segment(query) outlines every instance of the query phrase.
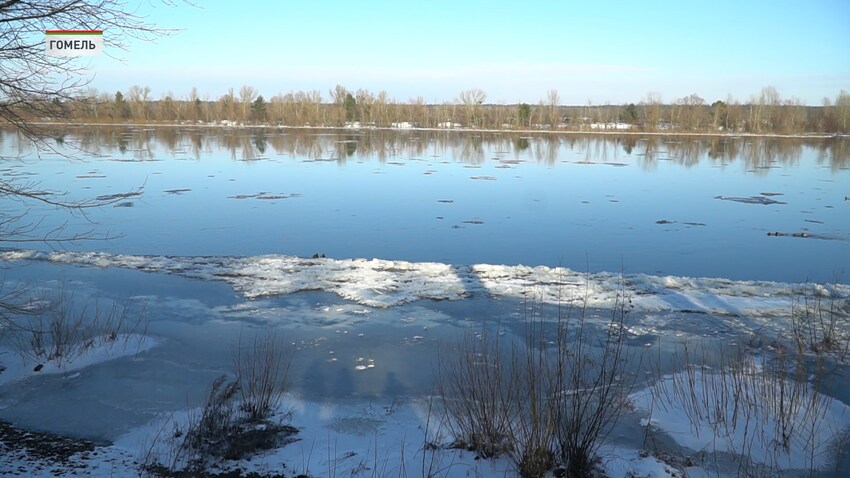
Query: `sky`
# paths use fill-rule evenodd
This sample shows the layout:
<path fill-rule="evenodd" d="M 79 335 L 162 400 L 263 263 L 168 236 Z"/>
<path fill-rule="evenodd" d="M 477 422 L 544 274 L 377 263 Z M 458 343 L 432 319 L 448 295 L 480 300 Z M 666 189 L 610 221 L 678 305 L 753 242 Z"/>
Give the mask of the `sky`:
<path fill-rule="evenodd" d="M 821 105 L 823 97 L 835 98 L 842 89 L 850 90 L 850 0 L 574 1 L 514 0 L 270 1 L 195 1 L 196 5 L 167 6 L 154 0 L 144 0 L 137 10 L 160 27 L 180 30 L 151 43 L 130 40 L 128 51 L 107 50 L 108 55 L 86 60 L 92 76 L 91 86 L 105 92 L 126 91 L 131 85 L 150 86 L 154 99 L 169 94 L 182 99 L 196 86 L 202 98 L 217 99 L 230 88 L 252 85 L 267 99 L 282 92 L 318 90 L 326 100 L 337 83 L 351 90 L 384 91 L 401 102 L 420 96 L 429 104 L 455 100 L 461 91 L 476 88 L 486 91 L 486 103 L 538 103 L 554 88 L 565 105 L 638 102 L 650 92 L 658 92 L 665 103 L 695 93 L 710 103 L 729 96 L 744 102 L 767 86 L 776 87 L 783 99 L 795 97 L 809 105 Z"/>

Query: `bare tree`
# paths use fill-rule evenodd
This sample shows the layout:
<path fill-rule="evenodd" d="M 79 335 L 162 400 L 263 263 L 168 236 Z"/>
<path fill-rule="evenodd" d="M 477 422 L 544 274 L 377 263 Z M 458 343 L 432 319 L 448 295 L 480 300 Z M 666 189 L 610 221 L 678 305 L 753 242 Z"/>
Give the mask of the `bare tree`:
<path fill-rule="evenodd" d="M 486 98 L 486 93 L 480 89 L 475 88 L 473 89 L 465 90 L 460 93 L 458 97 L 459 102 L 465 106 L 466 118 L 467 126 L 475 127 L 479 126 L 479 113 L 480 107 Z"/>
<path fill-rule="evenodd" d="M 133 85 L 128 90 L 126 96 L 129 99 L 133 118 L 139 120 L 147 120 L 147 107 L 149 97 L 151 90 L 148 86 L 142 87 L 137 85 Z"/>
<path fill-rule="evenodd" d="M 280 93 L 271 98 L 269 108 L 269 113 L 270 115 L 269 120 L 274 124 L 280 124 L 284 123 L 284 119 L 286 114 L 287 100 L 286 96 Z"/>
<path fill-rule="evenodd" d="M 307 102 L 311 108 L 312 120 L 308 120 L 308 124 L 313 123 L 311 124 L 319 125 L 324 124 L 324 119 L 321 114 L 320 110 L 322 101 L 321 93 L 317 90 L 313 90 L 306 93 L 305 97 Z"/>
<path fill-rule="evenodd" d="M 390 122 L 388 116 L 388 105 L 390 101 L 389 94 L 385 90 L 381 90 L 375 100 L 376 109 L 377 109 L 376 116 L 379 126 L 388 126 Z"/>
<path fill-rule="evenodd" d="M 428 126 L 427 115 L 427 109 L 424 98 L 422 96 L 418 96 L 410 99 L 408 103 L 411 105 L 410 112 L 410 117 L 415 126 Z"/>
<path fill-rule="evenodd" d="M 838 119 L 841 130 L 844 134 L 850 132 L 848 129 L 848 120 L 850 120 L 850 93 L 842 89 L 835 102 L 835 108 L 837 112 Z"/>
<path fill-rule="evenodd" d="M 54 118 L 62 117 L 63 111 L 56 106 L 62 102 L 75 100 L 89 81 L 84 67 L 72 57 L 53 57 L 44 54 L 44 30 L 49 29 L 85 30 L 104 29 L 104 47 L 113 51 L 126 49 L 130 40 L 151 40 L 170 31 L 159 28 L 120 0 L 1 0 L 0 5 L 0 112 L 0 120 L 14 125 L 31 138 L 40 136 L 30 119 L 47 117 Z"/>
<path fill-rule="evenodd" d="M 219 113 L 218 118 L 225 118 L 229 120 L 236 120 L 236 97 L 233 88 L 228 88 L 228 91 L 223 96 L 219 98 Z"/>
<path fill-rule="evenodd" d="M 70 115 L 69 103 L 85 109 L 89 103 L 96 109 L 98 98 L 95 91 L 84 91 L 89 81 L 86 68 L 73 57 L 53 57 L 44 54 L 45 29 L 81 30 L 104 29 L 104 47 L 111 52 L 125 49 L 132 40 L 149 41 L 170 31 L 158 27 L 120 0 L 0 0 L 0 106 L 0 123 L 12 124 L 23 138 L 33 141 L 38 148 L 51 147 L 44 132 L 34 123 L 34 119 L 62 120 Z M 20 243 L 37 241 L 54 245 L 76 240 L 98 238 L 90 233 L 66 233 L 63 226 L 44 232 L 39 226 L 39 221 L 27 214 L 27 207 L 34 204 L 54 206 L 72 213 L 122 200 L 121 194 L 100 197 L 88 200 L 72 200 L 65 197 L 63 192 L 41 189 L 37 183 L 0 178 L 0 199 L 25 204 L 11 209 L 24 211 L 12 214 L 4 207 L 0 213 L 0 242 Z M 138 195 L 141 191 L 131 191 L 127 195 Z M 0 298 L 0 308 L 5 307 L 4 299 Z M 141 97 L 146 100 L 149 89 Z M 167 4 L 172 4 L 172 0 L 162 0 Z"/>
<path fill-rule="evenodd" d="M 558 91 L 555 89 L 553 89 L 548 92 L 547 96 L 548 116 L 548 121 L 552 130 L 557 129 L 560 122 L 560 116 L 558 113 L 560 102 L 560 97 Z"/>
<path fill-rule="evenodd" d="M 744 117 L 743 107 L 742 107 L 741 103 L 731 95 L 727 95 L 726 104 L 726 118 L 727 128 L 732 130 L 732 132 L 737 132 L 741 130 Z"/>
<path fill-rule="evenodd" d="M 256 88 L 244 84 L 240 89 L 239 94 L 239 100 L 241 108 L 240 115 L 240 120 L 244 122 L 248 120 L 251 104 L 257 99 L 259 94 Z"/>
<path fill-rule="evenodd" d="M 192 89 L 188 95 L 187 98 L 188 103 L 186 113 L 188 118 L 193 121 L 197 121 L 201 115 L 201 101 L 198 92 L 197 87 L 192 87 Z"/>
<path fill-rule="evenodd" d="M 646 124 L 647 128 L 652 129 L 659 128 L 662 120 L 662 98 L 660 93 L 656 92 L 648 92 L 646 96 L 641 100 L 640 104 Z"/>
<path fill-rule="evenodd" d="M 777 122 L 778 108 L 781 102 L 779 93 L 774 86 L 767 86 L 762 89 L 760 96 L 752 98 L 750 108 L 750 127 L 753 132 L 761 132 L 774 130 Z"/>
<path fill-rule="evenodd" d="M 374 124 L 374 104 L 376 101 L 375 96 L 367 90 L 363 89 L 359 89 L 356 93 L 356 103 L 359 109 L 359 119 L 369 125 Z"/>
<path fill-rule="evenodd" d="M 671 120 L 674 127 L 692 130 L 698 130 L 703 126 L 705 110 L 704 108 L 705 100 L 694 93 L 686 97 L 681 98 L 675 101 L 671 108 Z"/>
<path fill-rule="evenodd" d="M 778 120 L 781 132 L 792 134 L 803 132 L 807 119 L 807 114 L 806 109 L 802 101 L 798 98 L 793 98 L 785 100 L 780 108 L 779 113 Z"/>

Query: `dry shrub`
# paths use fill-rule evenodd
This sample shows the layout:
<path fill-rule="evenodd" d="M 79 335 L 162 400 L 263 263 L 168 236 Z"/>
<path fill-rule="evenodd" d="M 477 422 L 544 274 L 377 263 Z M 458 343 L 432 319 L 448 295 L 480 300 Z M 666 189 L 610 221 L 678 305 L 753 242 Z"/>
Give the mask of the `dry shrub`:
<path fill-rule="evenodd" d="M 227 375 L 218 376 L 212 383 L 200 411 L 189 413 L 187 422 L 180 424 L 171 419 L 173 429 L 170 434 L 164 433 L 166 425 L 153 440 L 142 460 L 147 471 L 164 476 L 187 473 L 191 476 L 206 476 L 211 466 L 225 460 L 239 460 L 256 452 L 285 445 L 297 440 L 293 437 L 299 430 L 283 423 L 281 419 L 271 419 L 274 412 L 279 409 L 285 389 L 287 375 L 289 368 L 289 356 L 282 340 L 275 334 L 258 334 L 251 341 L 249 347 L 243 347 L 241 337 L 234 354 L 233 369 L 235 378 L 229 379 Z M 166 451 L 156 453 L 160 448 Z"/>
<path fill-rule="evenodd" d="M 438 389 L 448 416 L 446 421 L 459 446 L 473 450 L 486 457 L 504 454 L 512 460 L 519 474 L 524 477 L 540 477 L 557 464 L 570 476 L 586 476 L 595 466 L 599 446 L 616 423 L 634 381 L 625 379 L 625 368 L 628 358 L 624 347 L 627 306 L 621 293 L 612 310 L 610 319 L 600 327 L 589 320 L 586 304 L 579 308 L 558 308 L 557 317 L 547 322 L 541 304 L 532 301 L 525 304 L 525 334 L 520 339 L 500 333 L 489 334 L 483 326 L 480 332 L 466 335 L 458 350 L 442 354 Z"/>
<path fill-rule="evenodd" d="M 791 312 L 792 334 L 799 354 L 813 353 L 819 355 L 833 354 L 839 361 L 843 361 L 850 351 L 850 325 L 847 320 L 850 315 L 850 302 L 845 298 L 837 298 L 822 285 L 814 284 L 806 284 L 797 294 L 792 303 Z"/>
<path fill-rule="evenodd" d="M 286 389 L 288 372 L 291 363 L 289 354 L 284 349 L 282 341 L 276 334 L 256 334 L 248 347 L 244 349 L 240 340 L 234 358 L 233 368 L 236 376 L 240 398 L 240 410 L 248 415 L 248 419 L 255 420 L 267 418 L 280 404 L 283 395 Z"/>
<path fill-rule="evenodd" d="M 746 347 L 726 347 L 713 343 L 686 344 L 675 354 L 684 368 L 679 372 L 665 376 L 656 368 L 657 379 L 649 389 L 651 395 L 650 414 L 668 409 L 681 410 L 690 425 L 690 432 L 696 437 L 710 443 L 707 453 L 722 452 L 732 453 L 738 474 L 744 476 L 774 476 L 789 467 L 803 467 L 814 473 L 820 459 L 835 444 L 823 434 L 831 425 L 826 421 L 833 399 L 817 392 L 822 369 L 818 368 L 810 379 L 806 358 L 792 349 L 774 348 L 771 354 L 763 356 Z"/>
<path fill-rule="evenodd" d="M 60 288 L 57 292 L 41 294 L 28 300 L 18 313 L 4 317 L 6 321 L 4 329 L 10 336 L 10 341 L 21 357 L 32 362 L 53 362 L 60 366 L 67 364 L 94 347 L 112 347 L 118 344 L 127 347 L 132 339 L 138 341 L 147 334 L 147 321 L 144 307 L 139 313 L 133 313 L 130 301 L 122 304 L 109 300 L 105 306 L 102 300 L 79 303 L 73 292 Z"/>

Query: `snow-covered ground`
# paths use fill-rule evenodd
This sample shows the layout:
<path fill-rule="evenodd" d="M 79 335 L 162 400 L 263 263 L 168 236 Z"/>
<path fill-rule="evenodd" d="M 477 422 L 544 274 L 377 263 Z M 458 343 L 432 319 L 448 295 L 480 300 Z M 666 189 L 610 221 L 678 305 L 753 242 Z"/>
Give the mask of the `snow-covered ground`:
<path fill-rule="evenodd" d="M 435 330 L 447 321 L 449 311 L 462 310 L 466 299 L 475 310 L 492 298 L 510 298 L 494 307 L 520 303 L 527 296 L 554 304 L 587 301 L 591 307 L 608 308 L 624 295 L 636 312 L 628 325 L 630 346 L 665 353 L 659 339 L 672 328 L 725 341 L 713 327 L 731 328 L 730 341 L 755 330 L 772 329 L 775 338 L 788 328 L 789 309 L 804 289 L 824 299 L 846 299 L 850 292 L 847 284 L 814 285 L 615 273 L 582 273 L 563 268 L 492 265 L 456 265 L 368 259 L 313 259 L 279 255 L 247 257 L 187 257 L 9 250 L 0 253 L 0 261 L 32 261 L 50 270 L 72 266 L 118 270 L 139 277 L 190 283 L 219 290 L 232 288 L 241 295 L 230 302 L 210 304 L 154 295 L 145 296 L 155 314 L 167 315 L 169 309 L 181 322 L 183 337 L 193 335 L 216 356 L 230 350 L 222 337 L 233 337 L 243 322 L 255 321 L 268 329 L 285 322 L 270 319 L 285 316 L 288 328 L 315 330 L 315 348 L 308 363 L 337 368 L 319 370 L 316 380 L 354 376 L 383 383 L 389 360 L 421 361 L 421 349 L 438 346 Z M 336 396 L 321 400 L 292 391 L 272 419 L 299 429 L 292 442 L 237 462 L 224 461 L 214 470 L 313 476 L 392 477 L 398 476 L 481 477 L 515 476 L 514 466 L 507 457 L 481 459 L 471 452 L 447 447 L 453 441 L 436 403 L 418 393 Z M 600 449 L 600 467 L 609 477 L 723 476 L 735 467 L 717 467 L 710 461 L 720 454 L 727 460 L 744 449 L 752 463 L 783 472 L 831 469 L 835 440 L 850 428 L 850 406 L 807 385 L 808 407 L 799 408 L 788 422 L 778 420 L 779 408 L 766 407 L 748 421 L 718 429 L 716 418 L 724 413 L 697 415 L 671 393 L 658 394 L 688 380 L 680 373 L 661 377 L 655 389 L 643 388 L 633 392 L 623 420 L 633 422 Z M 167 464 L 187 422 L 198 415 L 197 400 L 187 400 L 184 407 L 158 404 L 145 409 L 147 423 L 139 422 L 111 437 L 111 444 L 77 452 L 58 462 L 19 447 L 0 445 L 0 475 L 19 473 L 25 476 L 126 476 L 139 474 L 140 464 L 154 456 Z M 178 338 L 155 335 L 165 327 L 155 322 L 152 336 L 118 336 L 114 342 L 99 342 L 63 364 L 45 362 L 38 372 L 33 371 L 35 364 L 10 349 L 0 350 L 0 360 L 6 368 L 0 375 L 1 394 L 18 385 L 39 388 L 39 376 L 61 374 L 69 380 L 55 380 L 50 386 L 72 388 L 125 375 L 129 368 L 74 379 L 75 374 L 135 355 L 148 363 L 139 369 L 150 381 L 120 383 L 164 383 L 161 367 L 173 368 L 169 376 L 217 374 L 222 368 Z M 363 323 L 379 329 L 396 320 L 405 328 L 397 334 L 409 337 L 396 344 L 376 342 L 342 351 L 343 335 L 365 341 Z M 787 448 L 776 447 L 777 422 L 814 430 L 807 440 L 792 440 Z M 645 433 L 678 446 L 671 457 L 642 448 Z M 339 295 L 324 302 L 297 298 L 299 292 L 322 291 Z M 699 387 L 709 381 L 697 380 L 694 394 L 707 397 L 718 390 Z M 444 300 L 436 310 L 411 302 L 420 300 Z M 193 324 L 184 316 L 187 310 L 210 321 Z M 793 382 L 769 382 L 783 390 L 795 390 Z M 170 346 L 173 352 L 146 357 Z M 1 398 L 12 404 L 25 395 Z M 277 302 L 278 296 L 293 296 L 291 301 Z M 507 311 L 506 321 L 522 313 Z M 670 324 L 678 317 L 688 324 Z M 412 367 L 431 368 L 424 361 Z"/>
<path fill-rule="evenodd" d="M 513 465 L 506 457 L 483 459 L 473 452 L 448 447 L 451 437 L 427 401 L 410 403 L 382 402 L 330 404 L 307 402 L 289 395 L 282 413 L 276 414 L 270 421 L 291 424 L 299 429 L 290 444 L 237 461 L 223 460 L 210 468 L 214 474 L 237 470 L 248 473 L 319 477 L 370 477 L 431 476 L 449 478 L 515 476 Z M 142 464 L 160 463 L 170 465 L 184 435 L 175 436 L 174 430 L 185 430 L 190 416 L 199 414 L 199 409 L 166 415 L 123 436 L 110 445 L 74 454 L 62 463 L 37 458 L 21 451 L 0 454 L 0 473 L 5 474 L 21 469 L 30 477 L 72 476 L 78 473 L 101 477 L 139 475 Z M 645 477 L 678 477 L 683 475 L 676 468 L 635 449 L 609 446 L 604 448 L 601 467 L 610 478 Z"/>

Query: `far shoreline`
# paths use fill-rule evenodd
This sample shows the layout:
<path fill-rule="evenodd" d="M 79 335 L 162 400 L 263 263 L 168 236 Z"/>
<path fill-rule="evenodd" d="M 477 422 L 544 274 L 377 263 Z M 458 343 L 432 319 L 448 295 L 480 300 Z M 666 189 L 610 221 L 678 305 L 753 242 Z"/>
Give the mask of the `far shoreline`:
<path fill-rule="evenodd" d="M 353 132 L 386 131 L 397 132 L 434 132 L 457 133 L 483 133 L 526 134 L 562 136 L 651 136 L 664 137 L 749 138 L 806 139 L 850 139 L 850 134 L 807 133 L 803 134 L 711 132 L 653 131 L 639 131 L 620 129 L 563 130 L 523 129 L 489 129 L 467 128 L 391 127 L 302 126 L 261 124 L 238 124 L 232 121 L 225 124 L 213 123 L 119 123 L 42 121 L 28 123 L 37 126 L 107 127 L 160 128 L 201 128 L 215 130 L 315 130 Z M 15 124 L 7 123 L 3 127 L 17 128 Z"/>

